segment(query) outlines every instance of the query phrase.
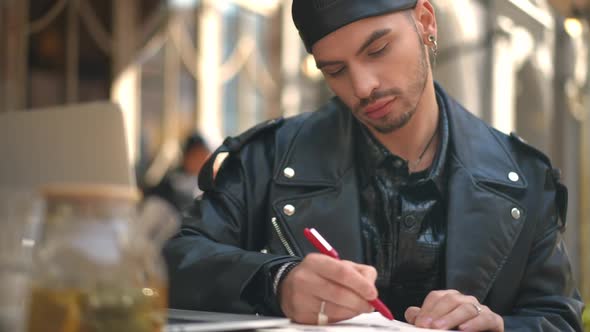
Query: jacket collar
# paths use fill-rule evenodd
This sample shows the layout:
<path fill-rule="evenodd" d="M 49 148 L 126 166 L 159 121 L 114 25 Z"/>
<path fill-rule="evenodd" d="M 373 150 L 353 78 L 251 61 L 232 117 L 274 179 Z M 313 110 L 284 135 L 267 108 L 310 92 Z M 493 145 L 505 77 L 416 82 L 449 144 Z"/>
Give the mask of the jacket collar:
<path fill-rule="evenodd" d="M 283 158 L 277 161 L 279 166 L 274 176 L 276 182 L 283 185 L 334 186 L 348 169 L 354 166 L 354 160 L 357 155 L 354 150 L 355 134 L 361 130 L 360 125 L 345 105 L 336 97 L 304 121 L 293 140 L 291 135 L 277 136 L 279 146 L 281 138 L 287 142 L 287 153 L 276 155 Z M 449 145 L 448 158 L 453 158 L 461 164 L 475 180 L 520 189 L 527 187 L 526 179 L 516 163 L 498 137 L 499 133 L 468 112 L 448 95 L 439 85 L 435 83 L 438 103 L 444 103 L 449 127 Z M 295 169 L 295 176 L 288 178 L 283 175 L 285 168 Z M 516 172 L 519 176 L 518 181 L 512 181 L 508 176 L 510 172 Z"/>
<path fill-rule="evenodd" d="M 523 189 L 528 185 L 518 165 L 512 157 L 507 148 L 498 138 L 501 134 L 467 111 L 453 99 L 448 96 L 440 86 L 436 83 L 437 94 L 448 110 L 452 155 L 468 172 L 474 179 L 483 182 L 497 184 L 509 187 Z M 509 177 L 510 172 L 516 172 L 519 176 L 518 181 L 512 181 Z"/>
<path fill-rule="evenodd" d="M 440 143 L 433 162 L 427 170 L 412 174 L 409 173 L 408 162 L 404 159 L 390 152 L 381 142 L 377 140 L 365 126 L 360 125 L 357 127 L 362 127 L 356 135 L 358 139 L 356 140 L 355 144 L 357 152 L 357 166 L 359 170 L 359 182 L 361 188 L 364 188 L 379 168 L 394 170 L 395 176 L 400 176 L 405 179 L 405 183 L 411 186 L 423 185 L 428 183 L 432 183 L 440 195 L 444 197 L 446 193 L 445 169 L 447 161 L 449 134 L 448 121 L 446 105 L 436 98 L 439 104 L 439 118 L 437 132 L 433 135 L 439 135 L 440 139 Z M 394 163 L 398 163 L 398 166 L 393 166 Z"/>

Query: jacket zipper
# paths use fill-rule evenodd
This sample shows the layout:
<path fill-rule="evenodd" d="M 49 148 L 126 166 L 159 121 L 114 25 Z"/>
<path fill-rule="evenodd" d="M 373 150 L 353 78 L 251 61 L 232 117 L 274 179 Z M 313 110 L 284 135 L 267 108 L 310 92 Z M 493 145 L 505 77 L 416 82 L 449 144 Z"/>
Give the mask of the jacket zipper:
<path fill-rule="evenodd" d="M 280 241 L 283 245 L 288 253 L 292 256 L 295 256 L 295 254 L 281 229 L 280 225 L 278 224 L 276 216 L 271 219 L 271 222 L 278 236 Z"/>

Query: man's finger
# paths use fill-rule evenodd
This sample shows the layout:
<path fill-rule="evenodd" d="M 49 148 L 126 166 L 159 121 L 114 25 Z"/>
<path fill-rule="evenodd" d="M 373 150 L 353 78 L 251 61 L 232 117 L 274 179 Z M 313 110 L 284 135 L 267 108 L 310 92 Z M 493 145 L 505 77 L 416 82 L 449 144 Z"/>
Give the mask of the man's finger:
<path fill-rule="evenodd" d="M 425 328 L 429 328 L 436 317 L 433 316 L 433 311 L 439 303 L 443 297 L 454 294 L 461 294 L 455 290 L 441 290 L 439 291 L 433 291 L 429 293 L 424 301 L 420 311 L 414 325 Z M 459 304 L 457 303 L 445 303 L 443 308 L 447 311 L 442 314 L 450 312 L 453 308 Z"/>
<path fill-rule="evenodd" d="M 322 277 L 322 270 L 326 264 L 342 263 L 326 256 L 320 257 L 309 256 L 298 265 L 290 271 L 281 284 L 279 290 L 279 301 L 284 313 L 290 318 L 300 322 L 311 323 L 312 316 L 317 314 L 319 309 L 312 306 L 314 299 L 319 303 L 323 300 L 327 302 L 333 303 L 330 319 L 337 320 L 350 318 L 362 313 L 374 311 L 367 301 L 347 285 Z M 339 264 L 344 265 L 357 277 L 368 283 L 370 282 L 352 267 L 351 263 Z"/>
<path fill-rule="evenodd" d="M 461 294 L 457 292 L 458 293 L 448 293 L 438 299 L 434 306 L 430 309 L 430 313 L 428 314 L 434 321 L 438 320 L 456 310 L 459 310 L 459 312 L 464 312 L 468 319 L 472 318 L 473 316 L 478 314 L 478 312 L 475 308 L 474 304 L 478 304 L 478 300 L 474 297 Z M 459 322 L 462 323 L 463 321 Z"/>
<path fill-rule="evenodd" d="M 321 254 L 310 254 L 303 260 L 321 276 L 326 279 L 330 280 L 352 290 L 366 300 L 374 300 L 377 296 L 377 291 L 373 281 L 368 279 L 350 264 L 342 261 L 339 261 Z"/>
<path fill-rule="evenodd" d="M 360 313 L 354 310 L 350 310 L 348 307 L 337 304 L 332 302 L 326 301 L 324 308 L 324 313 L 328 316 L 328 320 L 330 323 L 344 320 L 352 318 L 360 314 Z"/>
<path fill-rule="evenodd" d="M 413 307 L 414 306 L 407 308 L 407 309 L 404 314 L 406 321 L 410 324 L 414 324 L 417 317 L 420 312 L 420 308 L 418 307 Z"/>
<path fill-rule="evenodd" d="M 307 305 L 299 308 L 303 310 L 293 312 L 293 313 L 289 318 L 298 323 L 305 324 L 315 325 L 320 323 L 319 318 L 319 312 L 320 314 L 322 300 L 318 298 L 315 298 L 310 302 L 314 304 L 307 303 Z M 358 315 L 359 313 L 334 303 L 328 301 L 324 301 L 324 314 L 328 319 L 328 323 L 336 322 L 352 318 Z"/>
<path fill-rule="evenodd" d="M 314 285 L 312 289 L 309 289 L 314 295 L 321 299 L 331 302 L 356 313 L 357 314 L 372 312 L 372 308 L 366 299 L 362 298 L 355 292 L 347 288 L 328 279 L 325 279 L 318 275 L 309 276 L 310 283 Z M 317 278 L 317 280 L 313 279 Z"/>
<path fill-rule="evenodd" d="M 480 314 L 475 308 L 473 303 L 463 303 L 447 314 L 441 317 L 435 319 L 432 326 L 437 329 L 450 329 L 460 325 L 468 321 L 476 318 L 481 315 L 486 316 L 482 313 Z"/>
<path fill-rule="evenodd" d="M 372 266 L 362 264 L 358 264 L 353 262 L 347 261 L 344 262 L 350 263 L 353 268 L 355 269 L 362 275 L 373 283 L 375 283 L 375 282 L 377 278 L 377 270 Z"/>
<path fill-rule="evenodd" d="M 463 331 L 486 331 L 499 332 L 504 331 L 504 322 L 502 317 L 493 312 L 489 308 L 482 306 L 483 310 L 481 314 L 470 320 L 466 322 L 459 325 L 459 329 Z"/>

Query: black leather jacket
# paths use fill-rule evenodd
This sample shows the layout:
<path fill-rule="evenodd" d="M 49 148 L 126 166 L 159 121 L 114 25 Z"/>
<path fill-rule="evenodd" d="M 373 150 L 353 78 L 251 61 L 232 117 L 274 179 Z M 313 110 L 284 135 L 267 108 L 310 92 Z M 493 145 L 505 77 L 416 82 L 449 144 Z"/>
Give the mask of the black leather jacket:
<path fill-rule="evenodd" d="M 351 131 L 355 120 L 348 109 L 336 97 L 320 110 L 284 120 L 273 120 L 260 125 L 235 138 L 228 138 L 219 150 L 230 153 L 213 182 L 209 163 L 200 176 L 204 197 L 195 202 L 195 209 L 186 212 L 181 232 L 168 243 L 164 251 L 170 270 L 171 307 L 205 310 L 251 312 L 256 310 L 243 301 L 245 287 L 260 268 L 267 263 L 301 257 L 316 250 L 303 238 L 304 227 L 315 227 L 337 248 L 342 258 L 358 262 L 363 260 L 359 222 L 359 196 Z M 472 295 L 504 318 L 506 330 L 549 331 L 581 331 L 581 313 L 583 306 L 573 281 L 570 265 L 561 236 L 567 201 L 567 191 L 558 181 L 547 157 L 513 135 L 507 136 L 493 129 L 466 111 L 437 86 L 437 91 L 447 105 L 449 123 L 447 237 L 445 264 L 446 277 L 445 288 Z"/>

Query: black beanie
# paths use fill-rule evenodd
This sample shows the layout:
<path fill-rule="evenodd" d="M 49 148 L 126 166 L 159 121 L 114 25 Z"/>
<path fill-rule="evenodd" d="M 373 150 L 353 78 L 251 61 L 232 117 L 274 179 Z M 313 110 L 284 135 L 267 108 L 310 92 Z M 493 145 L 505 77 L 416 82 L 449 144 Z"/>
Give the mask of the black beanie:
<path fill-rule="evenodd" d="M 312 46 L 318 41 L 330 33 L 346 25 L 361 19 L 386 14 L 392 12 L 414 8 L 418 0 L 293 0 L 292 9 L 292 17 L 295 25 L 305 45 L 307 52 L 311 53 Z"/>

